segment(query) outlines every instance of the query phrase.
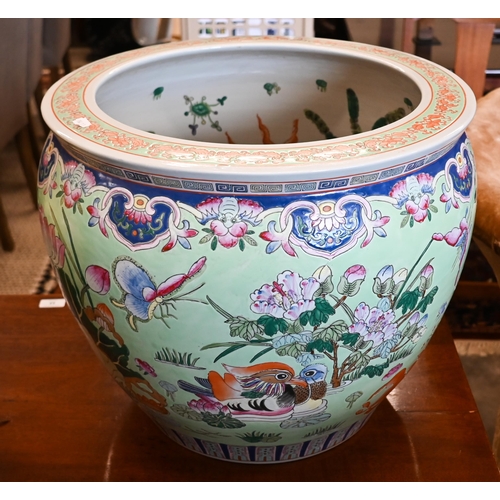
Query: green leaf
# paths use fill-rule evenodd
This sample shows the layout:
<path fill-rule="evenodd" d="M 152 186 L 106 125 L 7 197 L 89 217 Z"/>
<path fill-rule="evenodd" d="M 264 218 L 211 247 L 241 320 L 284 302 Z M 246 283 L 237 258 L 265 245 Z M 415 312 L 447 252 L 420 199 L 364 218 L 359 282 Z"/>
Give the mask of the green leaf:
<path fill-rule="evenodd" d="M 362 278 L 351 283 L 348 282 L 348 281 L 343 274 L 340 278 L 339 283 L 337 287 L 338 292 L 343 295 L 350 297 L 356 295 L 359 291 L 363 282 Z"/>
<path fill-rule="evenodd" d="M 361 375 L 366 375 L 370 378 L 374 378 L 376 376 L 381 376 L 386 368 L 388 368 L 389 364 L 388 360 L 386 363 L 379 365 L 373 365 L 367 366 L 361 371 Z"/>
<path fill-rule="evenodd" d="M 257 246 L 257 244 L 256 240 L 249 236 L 248 237 L 248 233 L 244 235 L 243 238 L 246 242 L 252 246 Z"/>
<path fill-rule="evenodd" d="M 421 275 L 420 278 L 419 290 L 421 294 L 422 295 L 423 295 L 425 291 L 429 289 L 432 284 L 433 277 L 432 274 L 427 278 Z"/>
<path fill-rule="evenodd" d="M 357 366 L 357 365 L 362 357 L 362 353 L 360 352 L 354 352 L 350 354 L 346 360 L 345 359 L 346 364 L 351 365 Z"/>
<path fill-rule="evenodd" d="M 382 283 L 382 282 L 378 276 L 374 278 L 374 284 L 372 289 L 375 294 L 382 296 L 386 296 L 390 295 L 393 291 L 394 287 L 394 282 L 393 278 L 389 278 Z"/>
<path fill-rule="evenodd" d="M 411 215 L 406 215 L 403 219 L 401 223 L 401 228 L 405 227 L 410 220 Z"/>
<path fill-rule="evenodd" d="M 413 217 L 411 217 L 409 223 L 410 227 L 412 228 L 414 225 L 414 221 Z"/>
<path fill-rule="evenodd" d="M 431 290 L 430 290 L 428 294 L 424 297 L 422 299 L 418 305 L 417 309 L 421 311 L 423 313 L 425 313 L 427 308 L 430 304 L 432 304 L 434 298 L 438 290 L 438 286 L 436 286 Z"/>
<path fill-rule="evenodd" d="M 438 212 L 438 208 L 436 206 L 432 205 L 431 205 L 427 208 L 433 212 L 436 213 Z"/>
<path fill-rule="evenodd" d="M 309 321 L 309 312 L 303 312 L 299 317 L 299 321 L 302 326 L 306 326 Z"/>
<path fill-rule="evenodd" d="M 56 195 L 56 198 L 59 198 L 63 196 L 64 194 L 64 192 L 63 191 L 59 191 Z"/>
<path fill-rule="evenodd" d="M 251 340 L 256 336 L 262 334 L 262 328 L 257 322 L 248 320 L 243 317 L 239 316 L 230 319 L 226 321 L 230 327 L 230 335 L 233 337 L 239 337 L 245 340 Z"/>
<path fill-rule="evenodd" d="M 302 324 L 301 326 L 300 319 L 299 317 L 297 320 L 296 320 L 290 325 L 289 330 L 290 333 L 300 333 L 304 331 L 304 328 Z"/>
<path fill-rule="evenodd" d="M 202 228 L 202 231 L 207 233 L 214 234 L 212 229 L 206 228 Z"/>
<path fill-rule="evenodd" d="M 213 233 L 211 233 L 204 236 L 203 237 L 199 242 L 201 244 L 207 243 L 208 242 L 214 237 Z"/>
<path fill-rule="evenodd" d="M 273 350 L 273 347 L 268 347 L 262 350 L 257 354 L 253 357 L 251 358 L 250 363 L 254 362 L 256 360 L 270 351 Z"/>
<path fill-rule="evenodd" d="M 360 350 L 364 350 L 372 346 L 373 345 L 373 341 L 369 340 L 367 341 L 360 339 L 357 344 L 356 347 L 356 348 Z"/>
<path fill-rule="evenodd" d="M 287 334 L 283 335 L 273 340 L 272 344 L 274 348 L 280 348 L 287 345 L 296 343 L 300 343 L 305 345 L 312 341 L 313 337 L 311 332 L 301 332 L 303 333 Z"/>
<path fill-rule="evenodd" d="M 420 291 L 417 288 L 412 291 L 408 291 L 408 290 L 403 293 L 396 306 L 396 309 L 402 307 L 402 313 L 406 315 L 406 312 L 415 308 L 421 295 Z"/>
<path fill-rule="evenodd" d="M 240 250 L 243 251 L 244 251 L 245 247 L 245 243 L 243 239 L 239 239 L 238 245 Z"/>
<path fill-rule="evenodd" d="M 314 297 L 318 297 L 324 295 L 330 294 L 334 289 L 333 281 L 331 276 L 328 276 L 324 281 L 320 283 L 320 286 L 316 292 L 314 293 Z"/>
<path fill-rule="evenodd" d="M 223 411 L 216 415 L 208 412 L 201 412 L 202 420 L 209 425 L 213 427 L 227 429 L 232 429 L 244 427 L 246 424 L 228 414 L 224 414 Z"/>
<path fill-rule="evenodd" d="M 320 339 L 324 341 L 338 342 L 343 334 L 348 332 L 348 326 L 343 320 L 339 320 L 324 328 L 315 332 L 314 337 L 316 339 Z"/>
<path fill-rule="evenodd" d="M 171 408 L 174 412 L 183 417 L 196 421 L 200 421 L 203 419 L 202 418 L 201 414 L 192 409 L 185 405 L 177 404 L 175 404 L 171 406 Z"/>
<path fill-rule="evenodd" d="M 402 336 L 405 337 L 411 338 L 417 332 L 418 326 L 417 324 L 408 324 L 405 328 L 402 333 Z"/>
<path fill-rule="evenodd" d="M 311 342 L 306 346 L 305 350 L 311 352 L 312 350 L 316 350 L 316 351 L 321 353 L 326 351 L 332 353 L 333 351 L 333 347 L 332 343 L 324 340 L 320 338 L 319 338 Z"/>
<path fill-rule="evenodd" d="M 328 316 L 323 314 L 322 312 L 316 309 L 313 311 L 307 312 L 308 322 L 311 326 L 315 327 L 320 325 L 323 321 L 324 322 L 328 321 Z"/>
<path fill-rule="evenodd" d="M 266 315 L 262 315 L 257 321 L 258 324 L 264 327 L 264 333 L 269 336 L 274 336 L 279 331 L 285 334 L 288 329 L 289 325 L 287 321 L 281 318 L 276 318 L 272 316 Z"/>
<path fill-rule="evenodd" d="M 344 345 L 349 345 L 353 348 L 355 346 L 361 334 L 357 333 L 345 333 L 341 335 L 341 339 L 340 339 Z"/>
<path fill-rule="evenodd" d="M 246 346 L 246 344 L 236 344 L 232 346 L 225 350 L 221 353 L 214 359 L 214 363 L 221 359 L 222 358 L 230 354 L 235 351 L 240 349 Z"/>
<path fill-rule="evenodd" d="M 318 326 L 323 323 L 328 322 L 330 316 L 335 314 L 335 310 L 327 300 L 321 297 L 316 297 L 315 302 L 316 307 L 311 311 L 307 311 L 301 314 L 299 318 L 300 324 L 304 326 L 309 323 L 312 327 Z"/>
<path fill-rule="evenodd" d="M 303 344 L 297 343 L 292 343 L 294 344 L 289 344 L 282 347 L 276 349 L 276 353 L 280 356 L 291 356 L 295 358 L 304 352 L 305 352 L 305 347 Z"/>
<path fill-rule="evenodd" d="M 357 362 L 359 368 L 363 368 L 367 366 L 371 360 L 371 358 L 368 354 L 362 353 L 358 353 L 360 354 L 359 359 Z"/>
<path fill-rule="evenodd" d="M 216 249 L 218 241 L 218 240 L 216 237 L 212 239 L 211 245 L 211 249 L 214 250 Z"/>
<path fill-rule="evenodd" d="M 335 310 L 331 304 L 325 299 L 321 297 L 319 297 L 315 299 L 315 301 L 316 309 L 319 310 L 325 314 L 330 315 L 331 315 L 335 314 Z"/>

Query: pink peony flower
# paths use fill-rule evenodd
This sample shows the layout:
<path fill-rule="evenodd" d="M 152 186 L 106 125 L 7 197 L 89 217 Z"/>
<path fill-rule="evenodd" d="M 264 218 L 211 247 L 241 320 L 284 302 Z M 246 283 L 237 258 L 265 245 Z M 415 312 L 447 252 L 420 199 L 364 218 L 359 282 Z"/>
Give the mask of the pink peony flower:
<path fill-rule="evenodd" d="M 242 200 L 232 197 L 225 197 L 223 198 L 216 197 L 208 199 L 196 206 L 202 216 L 200 221 L 203 225 L 210 221 L 210 229 L 223 247 L 227 248 L 231 248 L 237 245 L 241 239 L 247 235 L 249 224 L 253 226 L 257 224 L 257 217 L 263 210 L 262 206 L 258 203 L 250 200 Z"/>
<path fill-rule="evenodd" d="M 422 173 L 415 176 L 410 176 L 403 180 L 396 183 L 393 187 L 389 194 L 396 200 L 396 207 L 399 209 L 404 206 L 408 214 L 412 216 L 415 221 L 421 223 L 427 218 L 431 200 L 430 195 L 434 193 L 433 181 L 433 177 L 426 173 Z"/>
<path fill-rule="evenodd" d="M 259 289 L 254 291 L 251 295 L 253 302 L 250 308 L 254 313 L 269 315 L 279 318 L 283 318 L 296 320 L 303 312 L 313 310 L 316 306 L 314 298 L 314 293 L 319 289 L 320 284 L 316 278 L 312 277 L 304 279 L 297 273 L 289 271 L 283 271 L 272 284 L 265 284 Z"/>
<path fill-rule="evenodd" d="M 75 161 L 69 161 L 64 166 L 64 172 L 61 176 L 61 180 L 63 181 L 63 187 L 64 203 L 67 208 L 72 208 L 82 197 L 82 195 L 88 195 L 90 188 L 94 187 L 96 183 L 94 176 L 89 170 L 85 169 L 84 165 Z"/>
<path fill-rule="evenodd" d="M 395 320 L 395 315 L 392 309 L 384 311 L 376 307 L 371 308 L 363 302 L 358 305 L 354 311 L 356 322 L 349 326 L 349 333 L 359 333 L 365 341 L 373 341 L 373 348 L 383 343 L 382 342 L 392 339 L 398 332 L 397 326 Z"/>
<path fill-rule="evenodd" d="M 345 271 L 344 276 L 349 284 L 359 280 L 364 280 L 366 276 L 366 269 L 364 266 L 360 265 L 354 265 L 349 268 Z"/>
<path fill-rule="evenodd" d="M 187 403 L 190 408 L 196 411 L 209 413 L 217 415 L 220 413 L 229 414 L 230 412 L 229 408 L 225 405 L 223 405 L 217 401 L 213 401 L 206 399 L 201 399 L 197 400 L 192 400 Z"/>
<path fill-rule="evenodd" d="M 434 272 L 434 268 L 430 265 L 428 265 L 422 270 L 421 275 L 421 276 L 427 279 L 432 276 Z"/>
<path fill-rule="evenodd" d="M 91 265 L 86 268 L 85 274 L 85 278 L 88 285 L 90 289 L 99 294 L 103 295 L 107 294 L 110 288 L 110 277 L 109 272 L 105 269 L 99 266 L 95 265 Z"/>

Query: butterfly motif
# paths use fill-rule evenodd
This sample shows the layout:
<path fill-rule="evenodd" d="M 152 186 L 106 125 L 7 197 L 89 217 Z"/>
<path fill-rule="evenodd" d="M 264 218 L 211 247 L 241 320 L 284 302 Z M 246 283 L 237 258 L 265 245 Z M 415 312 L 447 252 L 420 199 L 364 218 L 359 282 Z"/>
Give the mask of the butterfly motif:
<path fill-rule="evenodd" d="M 113 264 L 113 276 L 123 294 L 120 300 L 111 299 L 114 305 L 127 310 L 127 319 L 132 328 L 137 331 L 136 320 L 147 322 L 154 318 L 161 319 L 168 328 L 166 319 L 170 317 L 177 318 L 171 313 L 171 309 L 175 309 L 175 302 L 179 300 L 188 300 L 196 302 L 202 302 L 195 299 L 187 299 L 186 296 L 201 288 L 202 284 L 196 288 L 181 295 L 176 294 L 186 282 L 202 271 L 206 262 L 206 257 L 202 257 L 191 266 L 187 273 L 173 275 L 157 286 L 146 270 L 133 259 L 126 257 L 119 257 Z"/>

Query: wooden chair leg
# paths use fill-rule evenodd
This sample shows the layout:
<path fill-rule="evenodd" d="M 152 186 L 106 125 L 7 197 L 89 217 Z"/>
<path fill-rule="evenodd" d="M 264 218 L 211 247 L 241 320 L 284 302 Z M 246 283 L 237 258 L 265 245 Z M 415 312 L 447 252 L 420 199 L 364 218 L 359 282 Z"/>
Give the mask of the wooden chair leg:
<path fill-rule="evenodd" d="M 49 134 L 42 125 L 42 121 L 40 114 L 37 109 L 34 97 L 28 102 L 27 108 L 28 118 L 28 127 L 31 146 L 34 158 L 36 160 L 40 158 L 42 151 L 42 145 L 40 135 L 41 132 L 45 138 Z"/>
<path fill-rule="evenodd" d="M 37 194 L 37 167 L 35 162 L 30 139 L 29 128 L 27 124 L 15 136 L 16 145 L 25 176 L 35 209 L 38 209 Z"/>
<path fill-rule="evenodd" d="M 40 110 L 42 99 L 43 101 L 44 93 L 44 89 L 43 78 L 40 78 L 40 80 L 34 92 L 34 103 L 38 110 Z M 41 118 L 41 122 L 45 138 L 49 133 L 50 131 L 48 127 L 45 122 Z"/>
<path fill-rule="evenodd" d="M 69 48 L 64 55 L 63 58 L 62 63 L 65 74 L 69 74 L 73 71 Z"/>
<path fill-rule="evenodd" d="M 457 35 L 455 65 L 454 71 L 457 75 L 467 82 L 473 91 L 477 99 L 483 96 L 486 78 L 486 71 L 495 28 L 495 24 L 490 19 L 480 23 L 478 20 L 455 19 L 457 30 Z"/>
<path fill-rule="evenodd" d="M 12 251 L 14 248 L 14 241 L 11 234 L 7 219 L 6 214 L 4 210 L 1 198 L 0 199 L 0 237 L 1 245 L 4 251 Z"/>
<path fill-rule="evenodd" d="M 394 48 L 394 38 L 395 24 L 396 18 L 382 18 L 380 21 L 380 28 L 378 44 L 380 46 L 390 48 Z"/>
<path fill-rule="evenodd" d="M 44 86 L 41 77 L 39 81 L 34 93 L 36 103 L 38 107 L 40 107 L 42 100 L 44 96 Z"/>
<path fill-rule="evenodd" d="M 413 39 L 415 35 L 417 22 L 420 18 L 406 18 L 403 20 L 402 47 L 401 51 L 413 54 L 415 49 Z"/>

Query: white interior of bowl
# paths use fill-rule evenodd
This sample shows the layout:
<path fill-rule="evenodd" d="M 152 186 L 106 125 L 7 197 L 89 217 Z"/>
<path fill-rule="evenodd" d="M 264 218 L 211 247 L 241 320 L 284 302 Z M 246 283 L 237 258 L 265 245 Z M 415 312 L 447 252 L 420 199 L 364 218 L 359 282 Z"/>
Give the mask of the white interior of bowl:
<path fill-rule="evenodd" d="M 178 178 L 247 182 L 305 181 L 365 173 L 369 164 L 371 173 L 436 153 L 456 141 L 470 122 L 475 112 L 475 98 L 469 87 L 453 73 L 429 61 L 397 51 L 351 42 L 309 38 L 229 37 L 223 40 L 191 41 L 155 45 L 109 57 L 83 67 L 64 77 L 47 91 L 41 106 L 43 118 L 57 137 L 86 157 L 134 171 Z M 358 134 L 353 134 L 346 94 L 348 88 L 356 93 L 359 105 Z M 320 116 L 337 139 L 329 139 L 303 112 L 308 109 Z M 372 131 L 376 121 L 400 107 L 406 116 Z M 205 116 L 194 116 L 192 105 L 207 103 L 210 109 Z"/>
<path fill-rule="evenodd" d="M 88 89 L 87 97 L 93 93 L 100 116 L 107 115 L 114 122 L 139 130 L 186 141 L 228 144 L 281 144 L 298 142 L 323 141 L 330 138 L 327 129 L 335 137 L 345 137 L 356 131 L 369 132 L 379 119 L 379 125 L 406 117 L 422 102 L 422 92 L 413 76 L 396 64 L 341 50 L 334 52 L 315 47 L 302 47 L 294 45 L 277 47 L 269 46 L 242 46 L 210 47 L 201 51 L 185 50 L 168 52 L 123 64 L 95 80 Z M 357 128 L 353 129 L 348 108 L 347 89 L 352 89 L 357 98 L 359 111 Z"/>

